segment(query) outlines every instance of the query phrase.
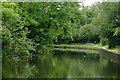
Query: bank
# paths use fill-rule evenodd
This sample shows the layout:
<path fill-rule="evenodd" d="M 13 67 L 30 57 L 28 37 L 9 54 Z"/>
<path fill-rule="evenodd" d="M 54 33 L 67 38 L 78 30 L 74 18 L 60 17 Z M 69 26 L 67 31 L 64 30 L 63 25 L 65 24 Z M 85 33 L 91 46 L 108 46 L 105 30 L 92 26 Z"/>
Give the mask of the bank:
<path fill-rule="evenodd" d="M 95 53 L 97 53 L 107 58 L 108 58 L 114 62 L 120 65 L 120 51 L 116 49 L 107 49 L 107 45 L 106 47 L 103 47 L 99 45 L 95 46 L 97 45 L 87 45 L 89 44 L 84 45 L 74 44 L 75 45 L 71 44 L 68 45 L 64 44 L 54 44 L 54 50 L 67 51 L 76 51 L 80 52 L 78 51 L 82 52 L 80 51 L 84 52 Z"/>

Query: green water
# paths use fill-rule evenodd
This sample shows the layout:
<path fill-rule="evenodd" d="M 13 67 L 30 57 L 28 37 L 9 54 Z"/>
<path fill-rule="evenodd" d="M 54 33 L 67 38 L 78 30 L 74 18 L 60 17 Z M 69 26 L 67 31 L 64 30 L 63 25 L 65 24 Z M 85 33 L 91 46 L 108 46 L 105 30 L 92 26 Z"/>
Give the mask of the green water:
<path fill-rule="evenodd" d="M 120 66 L 118 64 L 114 63 L 110 60 L 103 57 L 98 54 L 93 54 L 78 52 L 69 52 L 55 51 L 55 52 L 48 55 L 37 55 L 33 56 L 33 59 L 28 61 L 24 59 L 18 62 L 13 62 L 5 60 L 3 60 L 2 74 L 3 78 L 37 78 L 120 78 Z M 54 55 L 51 55 L 52 54 Z"/>

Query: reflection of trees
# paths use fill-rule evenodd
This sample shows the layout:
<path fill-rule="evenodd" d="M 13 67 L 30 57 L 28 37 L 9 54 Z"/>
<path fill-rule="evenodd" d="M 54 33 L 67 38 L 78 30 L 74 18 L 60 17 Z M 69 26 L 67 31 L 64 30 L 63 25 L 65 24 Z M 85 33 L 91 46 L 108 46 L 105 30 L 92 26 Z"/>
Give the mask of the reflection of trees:
<path fill-rule="evenodd" d="M 4 60 L 2 64 L 2 77 L 5 78 L 25 78 L 29 76 L 30 76 L 29 71 L 29 64 L 27 60 L 24 60 L 19 62 L 11 61 L 11 62 L 7 60 L 6 61 Z"/>
<path fill-rule="evenodd" d="M 100 69 L 101 69 L 100 72 L 101 70 L 101 74 L 108 78 L 115 77 L 113 78 L 117 78 L 120 77 L 119 75 L 120 73 L 120 66 L 117 64 L 116 64 L 109 60 L 107 60 L 106 65 L 104 62 L 103 64 Z"/>
<path fill-rule="evenodd" d="M 71 66 L 70 71 L 71 77 L 76 78 L 92 78 L 97 75 L 95 74 L 99 71 L 97 71 L 99 58 L 98 54 L 97 56 L 93 54 L 88 54 L 82 53 L 84 54 L 80 53 L 78 55 L 74 56 L 73 55 L 73 60 L 70 60 L 74 62 L 71 62 Z M 86 57 L 84 57 L 85 54 Z"/>
<path fill-rule="evenodd" d="M 93 78 L 93 76 L 95 76 L 98 71 L 98 69 L 97 71 L 99 64 L 98 66 L 99 62 L 98 64 L 99 60 L 99 55 L 91 54 L 81 53 L 77 54 L 79 53 L 67 52 L 65 53 L 64 51 L 65 54 L 60 55 L 62 54 L 58 54 L 63 52 L 58 52 L 60 53 L 53 55 L 55 56 L 47 57 L 43 55 L 39 56 L 36 56 L 35 59 L 35 63 L 34 63 L 36 67 L 36 70 L 33 71 L 38 71 L 37 73 L 35 72 L 32 73 L 34 74 L 33 77 L 49 78 L 65 78 L 69 77 L 74 78 L 87 78 L 85 77 Z M 86 55 L 86 57 L 83 56 Z M 51 63 L 52 61 L 52 65 Z"/>
<path fill-rule="evenodd" d="M 65 53 L 61 55 L 62 51 L 60 53 L 60 51 L 55 54 L 56 55 L 50 56 L 49 54 L 41 55 L 35 55 L 33 59 L 32 64 L 28 63 L 28 61 L 24 60 L 20 62 L 16 63 L 10 62 L 3 62 L 3 77 L 6 78 L 17 78 L 15 77 L 23 78 L 27 77 L 31 78 L 69 78 L 97 78 L 102 76 L 103 75 L 106 77 L 114 77 L 114 76 L 118 77 L 119 72 L 118 74 L 117 69 L 120 73 L 120 71 L 119 67 L 115 64 L 109 61 L 108 60 L 101 57 L 99 56 L 101 55 L 95 54 L 79 53 L 79 54 L 76 52 L 63 52 Z M 84 57 L 85 56 L 87 57 Z"/>
<path fill-rule="evenodd" d="M 36 55 L 34 59 L 34 65 L 33 63 L 34 67 L 32 70 L 32 77 L 43 78 L 48 78 L 50 73 L 52 69 L 52 65 L 49 59 L 49 56 L 43 55 Z"/>

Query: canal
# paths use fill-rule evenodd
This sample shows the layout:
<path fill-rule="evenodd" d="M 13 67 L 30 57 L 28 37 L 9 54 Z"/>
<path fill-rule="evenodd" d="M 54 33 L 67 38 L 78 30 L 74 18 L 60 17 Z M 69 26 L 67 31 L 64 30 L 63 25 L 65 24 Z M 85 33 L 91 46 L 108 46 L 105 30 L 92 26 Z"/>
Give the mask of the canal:
<path fill-rule="evenodd" d="M 120 78 L 120 66 L 112 61 L 104 57 L 99 54 L 93 53 L 82 52 L 78 52 L 62 51 L 56 50 L 51 53 L 46 55 L 42 55 L 38 54 L 33 56 L 32 59 L 28 60 L 24 60 L 24 59 L 20 61 L 16 62 L 13 61 L 3 60 L 2 68 L 3 68 L 2 74 L 3 78 Z"/>

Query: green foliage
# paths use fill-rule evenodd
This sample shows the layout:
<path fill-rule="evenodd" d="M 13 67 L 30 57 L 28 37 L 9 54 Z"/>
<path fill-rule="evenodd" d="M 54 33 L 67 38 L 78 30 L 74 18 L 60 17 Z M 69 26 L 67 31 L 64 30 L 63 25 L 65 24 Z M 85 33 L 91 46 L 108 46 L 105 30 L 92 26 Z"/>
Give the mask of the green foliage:
<path fill-rule="evenodd" d="M 120 27 L 116 28 L 115 27 L 115 31 L 113 36 L 120 36 Z"/>
<path fill-rule="evenodd" d="M 100 13 L 101 23 L 100 34 L 103 38 L 107 38 L 108 40 L 109 48 L 115 47 L 115 45 L 117 45 L 119 41 L 119 36 L 118 38 L 119 35 L 118 34 L 119 30 L 118 30 L 120 22 L 119 24 L 119 20 L 118 17 L 120 17 L 119 10 L 118 12 L 119 7 L 119 3 L 113 3 L 115 2 L 111 3 L 108 3 L 104 2 L 99 5 L 101 5 L 100 10 L 101 8 Z"/>
<path fill-rule="evenodd" d="M 102 45 L 107 45 L 109 40 L 106 38 L 101 38 L 100 41 Z"/>
<path fill-rule="evenodd" d="M 11 6 L 18 7 L 16 4 L 17 3 L 3 3 L 2 10 L 2 20 L 7 22 L 5 23 L 3 23 L 2 30 L 2 42 L 3 50 L 2 48 L 3 58 L 5 58 L 13 56 L 19 56 L 28 55 L 30 54 L 30 50 L 33 50 L 32 44 L 31 40 L 27 38 L 27 34 L 29 33 L 28 28 L 24 27 L 24 25 L 20 15 L 16 12 L 16 9 L 15 9 Z"/>
<path fill-rule="evenodd" d="M 6 2 L 2 4 L 2 15 L 3 27 L 2 25 L 3 31 L 2 33 L 3 37 L 3 56 L 19 55 L 23 55 L 24 54 L 28 55 L 33 52 L 38 53 L 47 53 L 51 50 L 50 46 L 54 43 L 73 43 L 92 42 L 96 43 L 100 42 L 104 45 L 109 45 L 109 48 L 115 47 L 119 42 L 120 40 L 120 27 L 120 12 L 118 3 L 109 3 L 105 2 L 101 3 L 97 3 L 94 5 L 90 7 L 81 6 L 79 3 L 73 2 L 75 3 L 61 2 L 26 2 L 8 3 Z M 83 8 L 80 11 L 79 8 Z"/>
<path fill-rule="evenodd" d="M 84 23 L 83 21 L 84 25 L 87 24 L 91 23 L 92 21 L 93 16 L 93 12 L 88 8 L 90 7 L 83 7 L 82 13 L 83 11 L 83 16 L 84 18 L 83 19 Z"/>
<path fill-rule="evenodd" d="M 75 32 L 73 36 L 74 36 L 74 40 L 78 42 L 99 42 L 100 40 L 101 44 L 105 45 L 109 45 L 109 48 L 115 47 L 115 45 L 118 45 L 120 41 L 120 36 L 119 32 L 120 34 L 119 28 L 120 22 L 120 18 L 119 3 L 115 3 L 113 2 L 111 3 L 105 2 L 101 3 L 97 3 L 94 5 L 90 7 L 84 7 L 82 11 L 84 11 L 84 24 L 83 26 L 78 29 L 80 30 L 75 30 Z M 89 16 L 87 15 L 91 15 L 90 20 L 92 21 L 88 22 L 89 18 L 85 16 Z M 77 39 L 78 38 L 80 39 Z"/>
<path fill-rule="evenodd" d="M 80 34 L 81 38 L 86 39 L 89 41 L 91 38 L 92 40 L 94 36 L 97 35 L 97 31 L 98 33 L 97 28 L 97 27 L 91 24 L 87 24 L 81 27 L 79 33 L 80 31 Z"/>
<path fill-rule="evenodd" d="M 68 38 L 72 40 L 74 40 L 73 39 L 72 35 L 74 30 L 82 24 L 80 23 L 83 18 L 80 11 L 79 10 L 80 5 L 77 3 L 72 3 L 58 2 L 60 3 L 52 2 L 48 3 L 44 2 L 29 2 L 31 3 L 26 2 L 24 3 L 20 2 L 18 3 L 3 3 L 3 10 L 2 14 L 3 14 L 2 20 L 5 21 L 3 28 L 3 50 L 4 55 L 8 55 L 10 51 L 11 53 L 9 54 L 23 54 L 25 50 L 26 51 L 28 55 L 30 50 L 31 52 L 31 50 L 38 53 L 48 53 L 49 51 L 49 45 L 50 47 L 54 40 L 54 42 L 58 42 L 58 38 L 66 39 Z M 32 45 L 34 45 L 35 48 L 35 50 L 33 50 Z M 32 43 L 34 42 L 36 44 L 34 44 Z M 30 41 L 34 41 L 32 42 Z M 79 18 L 81 19 L 78 19 Z M 6 32 L 8 33 L 5 33 Z"/>
<path fill-rule="evenodd" d="M 21 15 L 23 17 L 25 24 L 26 28 L 27 26 L 30 31 L 31 29 L 31 31 L 28 36 L 28 38 L 33 39 L 36 44 L 36 52 L 42 53 L 41 52 L 42 49 L 43 51 L 43 45 L 47 47 L 46 48 L 54 42 L 58 42 L 58 37 L 63 39 L 67 39 L 66 38 L 72 39 L 72 30 L 77 27 L 76 23 L 80 22 L 80 20 L 76 19 L 81 16 L 79 15 L 78 16 L 75 14 L 79 14 L 79 6 L 78 3 L 66 3 L 58 2 L 60 3 L 52 2 L 48 3 L 42 2 L 33 2 L 29 3 L 23 3 L 21 8 L 23 12 Z"/>

